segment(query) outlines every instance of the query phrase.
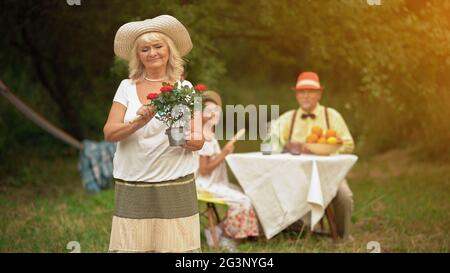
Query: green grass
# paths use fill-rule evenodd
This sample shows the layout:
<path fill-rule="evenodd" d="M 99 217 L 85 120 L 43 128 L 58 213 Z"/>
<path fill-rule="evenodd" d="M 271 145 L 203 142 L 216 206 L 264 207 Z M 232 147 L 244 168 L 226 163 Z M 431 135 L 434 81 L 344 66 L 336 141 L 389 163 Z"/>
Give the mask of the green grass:
<path fill-rule="evenodd" d="M 283 232 L 268 241 L 262 238 L 252 242 L 244 242 L 239 245 L 239 251 L 244 252 L 368 252 L 366 244 L 370 241 L 379 241 L 382 252 L 450 252 L 450 238 L 448 230 L 450 223 L 450 166 L 422 163 L 414 163 L 402 152 L 393 152 L 365 161 L 359 161 L 347 178 L 354 193 L 355 203 L 353 231 L 354 242 L 345 242 L 333 243 L 329 237 L 314 235 L 308 232 L 301 234 L 293 232 Z M 2 175 L 0 179 L 0 252 L 69 252 L 66 246 L 69 241 L 80 241 L 82 252 L 106 252 L 108 247 L 114 197 L 113 190 L 108 190 L 96 195 L 90 195 L 84 192 L 77 169 L 77 157 L 67 157 L 56 160 L 51 158 L 46 159 L 28 158 L 15 176 Z M 248 146 L 237 145 L 236 152 L 248 151 L 256 147 L 254 143 Z M 206 246 L 202 232 L 203 252 L 224 251 L 214 250 Z M 204 205 L 200 203 L 200 208 L 204 210 Z"/>

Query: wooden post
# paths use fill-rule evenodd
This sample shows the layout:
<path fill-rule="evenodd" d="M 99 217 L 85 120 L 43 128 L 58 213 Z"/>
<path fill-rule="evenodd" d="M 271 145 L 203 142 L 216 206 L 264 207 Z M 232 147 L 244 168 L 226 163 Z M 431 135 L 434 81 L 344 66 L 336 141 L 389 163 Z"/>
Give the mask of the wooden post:
<path fill-rule="evenodd" d="M 220 218 L 216 207 L 215 204 L 211 203 L 212 205 L 213 211 L 214 209 L 214 215 L 215 213 L 217 223 L 220 223 Z"/>
<path fill-rule="evenodd" d="M 210 228 L 211 236 L 212 236 L 213 244 L 214 247 L 218 247 L 218 240 L 215 228 L 214 219 L 213 220 L 214 214 L 214 204 L 210 203 L 207 203 L 208 211 L 208 220 Z"/>
<path fill-rule="evenodd" d="M 325 213 L 326 214 L 330 229 L 331 234 L 334 241 L 337 241 L 338 238 L 336 225 L 335 220 L 335 216 L 333 208 L 331 204 L 327 206 Z"/>

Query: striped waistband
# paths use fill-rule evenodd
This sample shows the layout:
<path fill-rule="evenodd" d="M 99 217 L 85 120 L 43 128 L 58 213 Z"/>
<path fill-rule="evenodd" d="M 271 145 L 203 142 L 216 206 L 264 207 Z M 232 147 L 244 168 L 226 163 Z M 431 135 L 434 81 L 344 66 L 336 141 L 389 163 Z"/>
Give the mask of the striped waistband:
<path fill-rule="evenodd" d="M 116 181 L 115 190 L 115 206 L 114 215 L 121 217 L 135 219 L 150 219 L 154 218 L 171 219 L 191 216 L 198 213 L 197 192 L 196 194 L 195 180 L 193 174 L 173 180 L 151 183 L 142 182 Z"/>
<path fill-rule="evenodd" d="M 115 179 L 115 183 L 119 185 L 135 187 L 157 187 L 173 185 L 177 185 L 190 183 L 194 178 L 194 174 L 190 174 L 176 179 L 164 181 L 156 182 L 152 182 L 132 181 L 128 181 L 120 179 Z"/>

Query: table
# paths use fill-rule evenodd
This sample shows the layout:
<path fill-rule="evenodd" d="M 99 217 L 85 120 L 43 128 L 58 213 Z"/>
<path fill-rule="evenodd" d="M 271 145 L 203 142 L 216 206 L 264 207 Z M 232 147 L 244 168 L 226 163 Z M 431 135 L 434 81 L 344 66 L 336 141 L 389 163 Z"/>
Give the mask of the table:
<path fill-rule="evenodd" d="M 271 238 L 293 223 L 311 212 L 311 230 L 317 224 L 324 215 L 325 209 L 335 196 L 340 185 L 344 180 L 347 174 L 358 159 L 356 155 L 337 155 L 325 156 L 280 154 L 264 155 L 260 152 L 231 154 L 225 159 L 244 191 L 250 198 L 255 209 L 267 239 Z"/>

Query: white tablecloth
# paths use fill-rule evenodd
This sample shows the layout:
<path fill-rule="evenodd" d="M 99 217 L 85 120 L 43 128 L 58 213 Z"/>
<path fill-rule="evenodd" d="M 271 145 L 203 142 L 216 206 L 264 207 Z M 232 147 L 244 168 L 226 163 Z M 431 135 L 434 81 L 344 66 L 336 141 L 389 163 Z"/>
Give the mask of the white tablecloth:
<path fill-rule="evenodd" d="M 296 156 L 289 154 L 283 154 L 263 155 L 259 152 L 251 153 L 231 154 L 226 157 L 227 162 L 246 194 L 250 197 L 266 236 L 269 239 L 311 211 L 311 230 L 324 214 L 324 210 L 335 196 L 340 185 L 351 168 L 357 160 L 357 155 L 342 155 L 322 156 L 304 155 Z"/>

